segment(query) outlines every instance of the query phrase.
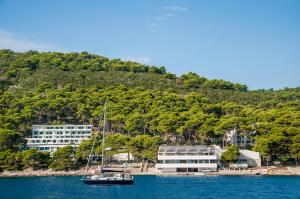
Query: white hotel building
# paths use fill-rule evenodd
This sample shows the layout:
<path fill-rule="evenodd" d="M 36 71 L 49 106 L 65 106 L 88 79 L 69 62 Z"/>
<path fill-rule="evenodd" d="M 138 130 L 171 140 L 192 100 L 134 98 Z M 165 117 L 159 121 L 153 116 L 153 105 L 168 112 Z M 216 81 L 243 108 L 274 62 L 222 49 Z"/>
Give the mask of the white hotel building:
<path fill-rule="evenodd" d="M 32 130 L 32 138 L 27 138 L 27 148 L 35 148 L 41 151 L 47 151 L 51 154 L 55 152 L 58 148 L 63 147 L 69 145 L 76 147 L 84 140 L 91 138 L 92 132 L 92 125 L 33 125 Z"/>
<path fill-rule="evenodd" d="M 191 172 L 212 171 L 217 171 L 218 164 L 217 163 L 218 159 L 217 154 L 214 147 L 206 146 L 163 146 L 165 145 L 159 147 L 158 154 L 158 161 L 156 165 L 156 170 L 159 172 Z"/>

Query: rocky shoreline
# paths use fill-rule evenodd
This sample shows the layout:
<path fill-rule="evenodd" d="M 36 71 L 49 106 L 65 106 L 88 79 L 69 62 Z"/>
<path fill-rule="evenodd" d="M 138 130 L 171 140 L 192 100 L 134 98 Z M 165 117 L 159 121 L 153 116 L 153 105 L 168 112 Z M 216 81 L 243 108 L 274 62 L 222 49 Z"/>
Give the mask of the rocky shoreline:
<path fill-rule="evenodd" d="M 217 172 L 206 173 L 205 175 L 211 176 L 242 175 L 262 175 L 295 176 L 300 176 L 300 166 L 298 167 L 265 167 L 250 169 L 222 169 Z M 32 171 L 34 170 L 12 171 L 5 171 L 0 173 L 0 177 L 23 177 L 56 176 L 82 176 L 86 173 L 89 174 L 93 174 L 93 170 L 91 169 L 86 172 L 85 169 L 65 171 L 55 171 L 48 169 L 50 170 L 40 170 Z M 129 168 L 125 170 L 127 170 L 133 175 L 147 175 L 170 176 L 184 176 L 188 175 L 195 176 L 204 175 L 200 173 L 162 173 L 156 172 L 154 168 L 149 168 L 149 171 L 142 172 L 134 168 Z"/>
<path fill-rule="evenodd" d="M 28 171 L 24 170 L 25 171 L 5 171 L 0 173 L 0 177 L 22 177 L 47 176 L 80 176 L 84 175 L 84 170 L 80 170 L 62 171 L 42 170 L 32 171 Z"/>

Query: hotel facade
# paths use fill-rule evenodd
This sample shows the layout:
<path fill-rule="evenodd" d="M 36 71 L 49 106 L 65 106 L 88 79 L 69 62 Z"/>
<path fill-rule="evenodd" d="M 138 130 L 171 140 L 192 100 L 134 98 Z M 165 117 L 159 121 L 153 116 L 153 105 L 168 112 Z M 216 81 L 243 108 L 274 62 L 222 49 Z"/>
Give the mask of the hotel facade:
<path fill-rule="evenodd" d="M 163 146 L 165 145 L 159 147 L 158 154 L 158 161 L 156 165 L 156 172 L 194 172 L 213 171 L 217 171 L 218 165 L 218 157 L 214 147 L 208 146 Z"/>
<path fill-rule="evenodd" d="M 58 149 L 65 146 L 70 145 L 76 148 L 83 141 L 92 137 L 92 125 L 33 125 L 32 130 L 32 138 L 27 138 L 27 148 L 35 148 L 41 151 L 48 151 L 51 155 Z"/>

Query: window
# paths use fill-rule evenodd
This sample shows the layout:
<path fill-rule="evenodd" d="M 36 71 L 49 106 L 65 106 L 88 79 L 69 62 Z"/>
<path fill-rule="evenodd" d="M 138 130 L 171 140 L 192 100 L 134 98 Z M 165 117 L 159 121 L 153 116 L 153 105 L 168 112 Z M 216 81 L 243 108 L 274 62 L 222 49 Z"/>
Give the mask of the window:
<path fill-rule="evenodd" d="M 179 155 L 186 155 L 186 151 L 179 151 L 178 150 L 177 155 L 181 156 Z"/>
<path fill-rule="evenodd" d="M 36 131 L 34 131 L 33 134 L 36 135 L 39 133 Z"/>
<path fill-rule="evenodd" d="M 187 163 L 196 164 L 198 163 L 198 160 L 187 160 Z"/>
<path fill-rule="evenodd" d="M 198 155 L 198 153 L 196 152 L 191 152 L 187 153 L 187 155 Z"/>
<path fill-rule="evenodd" d="M 167 164 L 170 164 L 175 163 L 175 160 L 165 160 L 166 165 Z"/>
<path fill-rule="evenodd" d="M 46 140 L 43 140 L 43 143 L 46 143 Z"/>
<path fill-rule="evenodd" d="M 54 143 L 56 143 L 56 140 L 51 141 Z"/>
<path fill-rule="evenodd" d="M 187 160 L 180 160 L 180 163 L 187 163 Z"/>

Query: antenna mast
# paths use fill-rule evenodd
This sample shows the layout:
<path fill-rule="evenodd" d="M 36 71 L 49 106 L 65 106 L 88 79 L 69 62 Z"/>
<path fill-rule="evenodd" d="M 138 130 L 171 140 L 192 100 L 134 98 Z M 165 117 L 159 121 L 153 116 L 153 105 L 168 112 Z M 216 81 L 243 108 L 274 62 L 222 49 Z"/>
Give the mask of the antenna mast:
<path fill-rule="evenodd" d="M 102 135 L 103 136 L 102 143 L 102 160 L 101 165 L 103 168 L 104 162 L 104 158 L 105 142 L 105 136 L 106 120 L 106 99 L 105 101 L 103 113 L 103 119 L 104 117 L 103 122 L 104 120 L 103 124 Z"/>

